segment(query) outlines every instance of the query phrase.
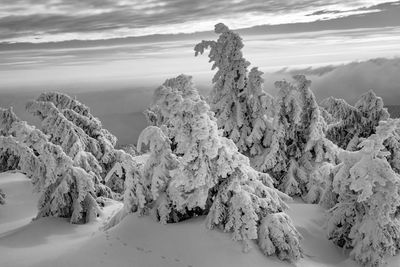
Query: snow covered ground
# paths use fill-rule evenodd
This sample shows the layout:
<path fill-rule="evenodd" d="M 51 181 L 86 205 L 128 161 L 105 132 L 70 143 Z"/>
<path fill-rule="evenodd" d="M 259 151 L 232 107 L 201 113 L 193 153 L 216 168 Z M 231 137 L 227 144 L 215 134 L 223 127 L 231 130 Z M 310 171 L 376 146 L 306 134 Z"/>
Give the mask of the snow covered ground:
<path fill-rule="evenodd" d="M 249 266 L 253 267 L 262 266 L 276 267 L 281 266 L 294 266 L 274 258 L 269 258 L 264 256 L 255 244 L 249 253 L 242 253 L 241 244 L 230 239 L 230 235 L 216 230 L 207 230 L 204 225 L 204 216 L 177 224 L 162 225 L 147 217 L 138 217 L 134 214 L 128 216 L 118 225 L 106 231 L 101 229 L 110 216 L 121 208 L 122 204 L 118 202 L 109 202 L 104 209 L 104 214 L 95 222 L 84 225 L 71 225 L 67 220 L 58 218 L 42 218 L 38 220 L 30 221 L 36 215 L 36 204 L 38 196 L 32 192 L 32 187 L 29 179 L 20 173 L 1 173 L 0 178 L 0 186 L 7 195 L 6 205 L 0 207 L 0 267 L 36 266 L 136 266 L 140 267 L 149 266 L 193 267 L 208 266 Z M 323 220 L 323 211 L 320 206 L 293 202 L 288 213 L 294 221 L 297 228 L 303 236 L 302 245 L 305 257 L 295 265 L 302 267 L 310 267 L 335 266 L 346 267 L 357 266 L 341 249 L 334 246 L 330 241 L 326 239 L 322 228 Z M 400 256 L 389 259 L 389 267 L 400 266 Z"/>

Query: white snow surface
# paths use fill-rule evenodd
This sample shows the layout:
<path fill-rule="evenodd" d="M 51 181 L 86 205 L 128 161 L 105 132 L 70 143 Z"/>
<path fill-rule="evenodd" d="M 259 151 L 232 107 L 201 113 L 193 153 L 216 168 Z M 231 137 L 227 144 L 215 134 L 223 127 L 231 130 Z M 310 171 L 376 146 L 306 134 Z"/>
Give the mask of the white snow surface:
<path fill-rule="evenodd" d="M 178 267 L 225 266 L 233 267 L 238 266 L 264 266 L 275 267 L 292 265 L 274 258 L 264 256 L 254 243 L 249 253 L 243 253 L 241 244 L 231 240 L 230 234 L 215 230 L 208 230 L 205 226 L 205 217 L 200 217 L 179 223 L 166 225 L 159 224 L 150 217 L 139 217 L 135 214 L 128 215 L 116 226 L 106 231 L 101 228 L 113 214 L 123 207 L 121 202 L 109 201 L 103 209 L 103 214 L 94 222 L 83 225 L 70 224 L 67 219 L 55 218 L 42 218 L 32 221 L 37 212 L 36 204 L 39 196 L 33 193 L 30 180 L 24 175 L 17 173 L 1 173 L 0 178 L 0 186 L 6 194 L 6 204 L 0 207 L 0 267 L 36 266 L 74 266 L 135 266 L 139 267 L 152 266 Z M 335 266 L 344 267 L 359 266 L 349 258 L 347 254 L 326 239 L 325 232 L 322 227 L 323 221 L 323 209 L 315 204 L 304 204 L 299 201 L 293 201 L 288 212 L 298 230 L 303 235 L 302 244 L 305 257 L 295 264 L 300 267 L 316 267 Z M 400 255 L 387 260 L 389 267 L 400 266 Z"/>

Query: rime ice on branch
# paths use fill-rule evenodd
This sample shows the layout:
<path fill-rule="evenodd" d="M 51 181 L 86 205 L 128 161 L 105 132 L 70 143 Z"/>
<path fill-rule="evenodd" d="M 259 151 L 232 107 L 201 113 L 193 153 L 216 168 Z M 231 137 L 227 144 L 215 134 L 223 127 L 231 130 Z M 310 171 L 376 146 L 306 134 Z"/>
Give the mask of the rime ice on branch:
<path fill-rule="evenodd" d="M 162 223 L 179 221 L 200 214 L 207 214 L 207 228 L 217 227 L 233 233 L 233 239 L 243 241 L 247 250 L 250 240 L 258 240 L 263 251 L 268 255 L 276 255 L 282 259 L 293 261 L 301 256 L 299 241 L 300 236 L 293 226 L 290 219 L 283 212 L 287 207 L 282 198 L 288 197 L 272 187 L 272 179 L 266 174 L 258 172 L 250 167 L 248 158 L 239 153 L 237 148 L 232 141 L 221 136 L 215 119 L 207 103 L 201 98 L 192 84 L 190 76 L 181 75 L 176 78 L 170 79 L 155 91 L 154 104 L 162 117 L 163 124 L 160 128 L 153 126 L 144 130 L 140 138 L 138 147 L 142 144 L 150 144 L 150 157 L 145 167 L 144 175 L 140 181 L 130 182 L 129 190 L 130 198 L 124 205 L 144 213 L 148 211 L 156 216 Z"/>

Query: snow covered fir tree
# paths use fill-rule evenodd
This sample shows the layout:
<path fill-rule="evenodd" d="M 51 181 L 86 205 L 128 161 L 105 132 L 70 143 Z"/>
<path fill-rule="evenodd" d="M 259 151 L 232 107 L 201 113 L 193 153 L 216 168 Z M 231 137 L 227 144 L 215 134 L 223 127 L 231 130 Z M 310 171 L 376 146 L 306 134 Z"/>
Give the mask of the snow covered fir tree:
<path fill-rule="evenodd" d="M 351 249 L 350 255 L 358 262 L 363 265 L 378 266 L 383 265 L 385 257 L 397 254 L 400 247 L 400 220 L 399 216 L 400 202 L 400 175 L 393 170 L 386 158 L 389 154 L 384 145 L 384 141 L 391 137 L 400 126 L 400 120 L 389 120 L 380 122 L 376 129 L 376 133 L 363 140 L 358 151 L 343 151 L 338 155 L 342 162 L 333 180 L 333 191 L 338 194 L 337 204 L 329 210 L 329 217 L 327 222 L 328 236 L 339 246 Z"/>
<path fill-rule="evenodd" d="M 83 169 L 74 165 L 74 161 L 68 156 L 64 152 L 61 147 L 50 142 L 48 137 L 41 131 L 21 120 L 13 113 L 12 109 L 0 109 L 0 124 L 1 128 L 0 145 L 0 150 L 2 161 L 2 171 L 16 169 L 27 175 L 31 180 L 35 189 L 40 195 L 38 206 L 38 217 L 52 216 L 69 218 L 72 223 L 85 222 L 96 217 L 99 209 L 95 199 L 95 190 L 94 186 L 95 180 L 93 173 L 88 173 Z"/>
<path fill-rule="evenodd" d="M 275 186 L 289 195 L 300 195 L 310 202 L 318 202 L 323 188 L 312 181 L 310 177 L 322 163 L 335 161 L 335 146 L 325 136 L 327 126 L 320 109 L 310 88 L 311 82 L 301 75 L 294 76 L 295 85 L 286 81 L 276 82 L 276 86 L 279 90 L 278 99 L 274 98 L 262 89 L 263 80 L 261 71 L 254 67 L 248 74 L 247 67 L 251 64 L 243 58 L 242 53 L 243 44 L 240 36 L 230 30 L 224 24 L 217 24 L 214 32 L 220 35 L 217 41 L 203 41 L 195 46 L 196 54 L 203 53 L 205 49 L 210 48 L 209 58 L 210 62 L 214 62 L 213 67 L 219 69 L 212 80 L 214 84 L 209 96 L 212 111 L 214 111 L 217 119 L 218 127 L 224 130 L 224 135 L 234 141 L 240 151 L 249 157 L 253 167 L 260 171 L 270 173 L 276 180 Z"/>
<path fill-rule="evenodd" d="M 209 99 L 211 109 L 215 114 L 219 128 L 223 129 L 225 136 L 233 140 L 240 151 L 247 151 L 247 138 L 251 131 L 248 118 L 249 113 L 245 95 L 246 91 L 248 66 L 251 64 L 242 56 L 243 43 L 240 36 L 229 29 L 226 25 L 220 23 L 215 26 L 215 33 L 220 35 L 217 41 L 203 41 L 195 46 L 196 56 L 203 53 L 206 49 L 210 48 L 209 56 L 210 60 L 213 64 L 212 69 L 218 69 L 213 78 L 214 87 L 212 88 Z"/>
<path fill-rule="evenodd" d="M 144 113 L 149 125 L 142 130 L 135 145 L 118 142 L 111 130 L 105 129 L 101 121 L 93 115 L 89 107 L 74 98 L 59 92 L 45 92 L 27 103 L 24 110 L 37 119 L 38 128 L 19 118 L 12 108 L 0 108 L 0 172 L 10 176 L 16 172 L 31 185 L 38 196 L 35 222 L 53 226 L 45 217 L 59 217 L 54 220 L 68 221 L 74 224 L 72 229 L 96 227 L 93 240 L 101 243 L 103 233 L 108 243 L 117 240 L 126 250 L 130 249 L 121 230 L 125 226 L 133 233 L 138 225 L 145 224 L 160 227 L 153 232 L 167 235 L 181 228 L 183 233 L 203 221 L 214 242 L 222 241 L 224 231 L 242 246 L 243 251 L 268 256 L 272 262 L 277 259 L 306 267 L 309 262 L 321 263 L 319 257 L 310 253 L 310 247 L 315 248 L 323 240 L 332 251 L 335 245 L 347 265 L 349 257 L 361 266 L 382 266 L 400 251 L 400 119 L 391 119 L 382 99 L 371 90 L 361 95 L 354 105 L 343 100 L 331 97 L 318 102 L 318 88 L 304 75 L 300 74 L 278 81 L 268 81 L 261 68 L 251 66 L 243 54 L 244 43 L 241 37 L 222 23 L 217 23 L 214 30 L 218 40 L 201 42 L 194 46 L 195 56 L 207 52 L 214 71 L 212 87 L 201 95 L 193 83 L 192 77 L 184 74 L 168 79 L 154 91 L 152 102 Z M 13 187 L 4 182 L 0 186 L 0 220 L 4 210 L 17 196 L 7 192 Z M 135 256 L 150 254 L 151 250 L 136 245 Z M 273 82 L 277 93 L 273 95 L 267 92 L 267 82 Z M 304 242 L 308 238 L 314 238 L 315 244 Z M 85 239 L 85 247 L 91 245 L 91 239 Z M 116 255 L 122 251 L 114 247 Z M 191 243 L 203 242 L 198 238 Z"/>
<path fill-rule="evenodd" d="M 217 227 L 233 234 L 233 239 L 243 241 L 244 249 L 249 249 L 249 240 L 257 240 L 265 255 L 277 255 L 280 259 L 295 261 L 301 256 L 300 243 L 300 235 L 292 224 L 291 219 L 283 212 L 287 207 L 283 200 L 289 198 L 273 188 L 273 182 L 269 175 L 258 172 L 250 167 L 249 160 L 240 153 L 232 141 L 224 137 L 219 133 L 216 121 L 207 103 L 202 99 L 193 86 L 190 76 L 181 75 L 167 81 L 155 91 L 153 105 L 152 110 L 159 110 L 160 117 L 155 120 L 164 122 L 160 127 L 154 126 L 145 129 L 139 138 L 138 149 L 144 144 L 149 144 L 150 154 L 140 181 L 128 183 L 132 186 L 127 187 L 129 197 L 125 197 L 125 209 L 143 214 L 151 214 L 162 223 L 177 222 L 199 215 L 207 215 L 207 228 Z"/>

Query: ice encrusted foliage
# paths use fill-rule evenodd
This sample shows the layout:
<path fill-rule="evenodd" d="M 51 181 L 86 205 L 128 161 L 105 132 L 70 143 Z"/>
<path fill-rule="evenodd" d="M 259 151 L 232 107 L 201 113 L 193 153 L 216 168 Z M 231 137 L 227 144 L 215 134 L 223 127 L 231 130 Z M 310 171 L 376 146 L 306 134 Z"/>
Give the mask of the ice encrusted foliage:
<path fill-rule="evenodd" d="M 335 120 L 328 125 L 327 134 L 327 138 L 329 139 L 343 149 L 352 150 L 356 150 L 361 138 L 366 138 L 375 133 L 375 130 L 381 120 L 386 120 L 389 118 L 389 114 L 384 105 L 382 98 L 376 96 L 373 91 L 369 91 L 360 97 L 360 98 L 353 107 L 342 99 L 336 99 L 332 97 L 328 98 L 321 102 L 321 105 L 331 114 L 334 119 Z"/>
<path fill-rule="evenodd" d="M 248 67 L 250 64 L 242 55 L 243 42 L 240 36 L 229 29 L 226 25 L 220 23 L 215 25 L 215 33 L 220 35 L 217 41 L 203 41 L 195 46 L 195 55 L 203 54 L 206 49 L 210 49 L 209 56 L 210 60 L 213 64 L 212 69 L 218 68 L 212 80 L 214 85 L 210 93 L 209 102 L 211 109 L 215 114 L 217 121 L 218 127 L 223 130 L 225 136 L 233 140 L 240 151 L 247 151 L 246 139 L 251 132 L 248 116 L 249 116 L 248 107 L 246 101 L 246 88 Z"/>
<path fill-rule="evenodd" d="M 320 109 L 310 88 L 311 82 L 302 75 L 293 76 L 295 83 L 284 81 L 274 83 L 279 90 L 276 106 L 276 111 L 273 123 L 274 130 L 269 148 L 264 150 L 263 154 L 256 156 L 253 161 L 254 166 L 261 171 L 271 173 L 277 181 L 277 187 L 284 192 L 290 195 L 299 195 L 311 202 L 318 202 L 320 193 L 313 190 L 321 190 L 311 179 L 311 175 L 325 162 L 334 162 L 336 149 L 332 142 L 326 139 L 324 132 L 326 124 L 320 113 Z"/>
<path fill-rule="evenodd" d="M 391 167 L 386 158 L 388 153 L 382 143 L 394 133 L 400 126 L 400 120 L 390 120 L 381 121 L 374 134 L 360 143 L 360 150 L 354 152 L 348 151 L 343 151 L 338 155 L 342 162 L 333 180 L 333 191 L 338 194 L 338 203 L 329 211 L 327 223 L 328 235 L 337 245 L 351 249 L 350 255 L 358 262 L 363 265 L 376 266 L 383 265 L 385 257 L 395 255 L 400 247 L 400 220 L 398 212 L 400 208 L 400 197 L 399 193 L 400 177 Z"/>
<path fill-rule="evenodd" d="M 11 109 L 0 109 L 0 122 L 2 135 L 0 137 L 0 154 L 6 153 L 14 155 L 18 158 L 18 165 L 15 167 L 30 177 L 36 191 L 40 192 L 40 197 L 38 205 L 38 217 L 52 216 L 70 218 L 71 223 L 78 223 L 88 221 L 97 215 L 99 209 L 94 197 L 94 178 L 92 174 L 79 167 L 75 167 L 72 159 L 64 153 L 61 147 L 50 142 L 45 134 L 39 130 L 23 121 L 20 121 L 13 113 Z M 12 118 L 12 120 L 8 119 L 4 120 L 4 118 Z"/>
<path fill-rule="evenodd" d="M 190 76 L 181 75 L 170 80 L 157 89 L 154 96 L 154 102 L 163 118 L 164 124 L 159 128 L 155 126 L 146 129 L 139 140 L 142 144 L 150 144 L 150 157 L 146 164 L 142 182 L 136 182 L 130 191 L 132 202 L 142 210 L 147 209 L 157 210 L 156 215 L 161 222 L 174 222 L 198 215 L 207 214 L 206 224 L 209 229 L 216 227 L 232 233 L 233 239 L 243 241 L 245 249 L 249 249 L 249 240 L 258 240 L 265 254 L 276 255 L 282 259 L 296 261 L 301 255 L 299 244 L 300 235 L 294 228 L 290 219 L 282 213 L 287 207 L 283 200 L 289 197 L 274 188 L 272 180 L 268 174 L 258 172 L 250 167 L 248 158 L 239 153 L 233 141 L 222 136 L 208 104 L 201 98 L 192 83 Z M 264 218 L 270 223 L 261 223 Z"/>

